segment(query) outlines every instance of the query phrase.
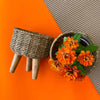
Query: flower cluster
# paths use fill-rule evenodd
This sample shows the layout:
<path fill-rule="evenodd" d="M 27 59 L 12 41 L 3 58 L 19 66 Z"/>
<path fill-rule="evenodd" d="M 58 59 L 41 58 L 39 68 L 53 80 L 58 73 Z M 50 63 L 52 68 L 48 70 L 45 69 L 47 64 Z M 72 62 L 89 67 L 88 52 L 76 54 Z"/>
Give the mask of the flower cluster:
<path fill-rule="evenodd" d="M 78 45 L 79 47 L 78 40 L 73 40 L 73 37 L 67 37 L 66 41 L 64 43 L 65 47 L 73 49 L 77 49 Z"/>
<path fill-rule="evenodd" d="M 82 46 L 85 48 L 83 49 L 81 44 L 81 48 L 80 45 L 79 41 L 81 34 L 76 35 L 78 36 L 74 35 L 74 37 L 64 37 L 63 47 L 57 49 L 59 50 L 56 53 L 56 59 L 58 60 L 49 59 L 51 60 L 49 60 L 52 66 L 52 68 L 53 68 L 57 71 L 62 75 L 65 77 L 68 77 L 66 78 L 70 80 L 74 80 L 78 79 L 83 76 L 83 77 L 87 74 L 83 67 L 83 66 L 87 67 L 92 65 L 94 61 L 94 57 L 90 51 L 86 49 L 86 47 Z"/>

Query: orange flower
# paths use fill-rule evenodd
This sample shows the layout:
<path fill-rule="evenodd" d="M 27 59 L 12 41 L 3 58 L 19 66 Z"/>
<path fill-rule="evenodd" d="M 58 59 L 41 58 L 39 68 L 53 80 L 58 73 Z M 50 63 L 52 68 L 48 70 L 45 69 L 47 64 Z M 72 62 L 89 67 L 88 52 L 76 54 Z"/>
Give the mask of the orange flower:
<path fill-rule="evenodd" d="M 79 69 L 78 71 L 76 66 L 70 67 L 71 66 L 67 66 L 67 72 L 65 74 L 65 78 L 66 76 L 68 80 L 74 80 L 78 78 L 80 70 Z"/>
<path fill-rule="evenodd" d="M 73 40 L 73 37 L 67 37 L 66 41 L 64 43 L 65 47 L 73 49 L 75 49 L 79 46 L 78 41 L 79 40 Z"/>
<path fill-rule="evenodd" d="M 62 49 L 60 49 L 59 48 L 58 53 L 56 57 L 60 63 L 66 65 L 67 64 L 71 64 L 71 66 L 74 62 L 76 58 L 75 53 L 75 51 L 73 51 L 69 48 L 62 47 Z"/>
<path fill-rule="evenodd" d="M 68 71 L 67 67 L 62 67 L 60 70 L 60 74 L 64 76 L 66 75 L 64 74 Z"/>
<path fill-rule="evenodd" d="M 80 63 L 81 64 L 87 67 L 87 66 L 91 66 L 94 61 L 93 55 L 89 53 L 91 52 L 89 51 L 85 51 L 87 52 L 81 51 L 81 53 L 79 54 L 77 59 Z"/>
<path fill-rule="evenodd" d="M 54 68 L 56 72 L 57 71 L 61 71 L 59 70 L 63 67 L 61 63 L 56 60 L 50 59 L 49 58 L 50 65 L 51 63 L 51 68 Z"/>
<path fill-rule="evenodd" d="M 81 78 L 80 77 L 80 73 L 79 75 L 80 70 L 79 69 L 78 71 L 76 66 L 71 67 L 68 65 L 63 65 L 59 62 L 56 60 L 51 59 L 48 61 L 52 64 L 52 68 L 56 71 L 57 71 L 62 75 L 65 77 L 67 77 L 68 80 L 73 80 Z"/>

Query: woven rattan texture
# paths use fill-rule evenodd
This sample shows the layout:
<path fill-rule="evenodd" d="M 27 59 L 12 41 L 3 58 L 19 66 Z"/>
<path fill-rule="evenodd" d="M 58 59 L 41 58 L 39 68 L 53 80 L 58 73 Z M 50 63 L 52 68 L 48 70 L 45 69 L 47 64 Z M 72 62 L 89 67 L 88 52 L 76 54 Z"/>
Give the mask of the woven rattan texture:
<path fill-rule="evenodd" d="M 42 34 L 29 31 L 17 28 L 14 28 L 14 30 L 11 42 L 11 48 L 16 54 L 25 56 L 30 58 L 34 58 L 41 59 L 46 58 L 49 54 L 50 47 L 53 40 L 53 38 Z"/>
<path fill-rule="evenodd" d="M 48 8 L 56 21 L 60 28 L 62 32 L 70 32 L 70 31 L 86 33 L 87 34 L 93 39 L 95 44 L 99 46 L 100 46 L 100 0 L 44 0 Z M 90 78 L 94 84 L 99 93 L 100 93 L 100 66 L 99 68 L 100 64 L 100 59 L 98 59 L 96 67 L 89 75 Z M 98 57 L 100 58 L 100 52 Z M 100 48 L 99 49 L 100 51 Z"/>

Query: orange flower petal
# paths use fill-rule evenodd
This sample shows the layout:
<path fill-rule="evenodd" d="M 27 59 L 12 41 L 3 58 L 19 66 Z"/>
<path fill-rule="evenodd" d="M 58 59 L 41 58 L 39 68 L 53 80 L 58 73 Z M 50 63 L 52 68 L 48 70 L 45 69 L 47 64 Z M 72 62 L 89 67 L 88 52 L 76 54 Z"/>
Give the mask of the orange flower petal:
<path fill-rule="evenodd" d="M 80 54 L 79 54 L 77 59 L 80 63 L 81 64 L 87 67 L 87 66 L 91 66 L 94 61 L 93 55 L 90 54 L 90 51 L 86 51 L 86 53 L 83 51 L 82 50 Z"/>

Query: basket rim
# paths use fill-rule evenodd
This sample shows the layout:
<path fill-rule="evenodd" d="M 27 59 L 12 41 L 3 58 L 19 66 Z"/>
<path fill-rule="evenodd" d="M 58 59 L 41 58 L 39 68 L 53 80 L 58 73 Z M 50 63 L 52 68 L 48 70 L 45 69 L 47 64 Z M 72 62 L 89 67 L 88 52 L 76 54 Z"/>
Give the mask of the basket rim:
<path fill-rule="evenodd" d="M 23 33 L 28 35 L 31 35 L 34 36 L 35 35 L 35 36 L 39 36 L 47 39 L 53 39 L 53 37 L 41 33 L 38 33 L 39 32 L 29 31 L 30 30 L 22 29 L 22 28 L 18 28 L 16 27 L 14 28 L 14 33 L 15 31 L 22 31 L 21 33 Z M 24 33 L 25 32 L 25 33 Z"/>

